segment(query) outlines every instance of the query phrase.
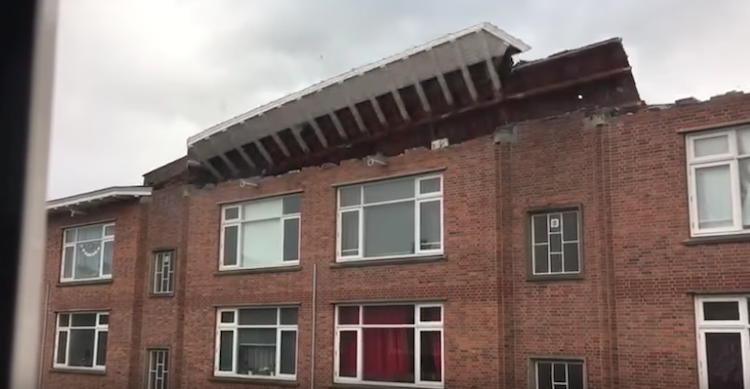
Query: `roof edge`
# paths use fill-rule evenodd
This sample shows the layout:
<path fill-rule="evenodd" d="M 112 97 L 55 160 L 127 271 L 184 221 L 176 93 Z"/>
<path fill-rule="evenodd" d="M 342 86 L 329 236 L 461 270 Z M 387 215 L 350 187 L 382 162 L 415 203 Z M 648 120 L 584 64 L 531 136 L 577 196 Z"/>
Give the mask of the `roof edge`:
<path fill-rule="evenodd" d="M 47 201 L 46 206 L 47 211 L 73 206 L 88 202 L 100 200 L 113 197 L 133 197 L 135 198 L 152 195 L 152 188 L 144 186 L 115 186 L 71 196 L 51 200 Z"/>

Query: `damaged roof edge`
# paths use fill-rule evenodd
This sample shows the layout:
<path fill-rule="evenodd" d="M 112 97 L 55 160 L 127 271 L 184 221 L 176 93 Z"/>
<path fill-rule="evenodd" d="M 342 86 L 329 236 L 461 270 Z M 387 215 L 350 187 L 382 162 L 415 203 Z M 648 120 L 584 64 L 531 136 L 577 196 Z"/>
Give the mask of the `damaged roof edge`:
<path fill-rule="evenodd" d="M 580 53 L 586 51 L 613 43 L 622 43 L 622 38 L 618 37 L 615 37 L 572 49 L 560 51 L 549 55 L 543 58 L 532 60 L 520 60 L 514 67 L 514 69 L 520 69 L 531 65 L 535 65 L 549 61 L 572 56 Z"/>
<path fill-rule="evenodd" d="M 404 59 L 421 52 L 427 51 L 434 47 L 455 40 L 460 37 L 481 31 L 491 34 L 521 52 L 528 51 L 531 47 L 522 41 L 490 23 L 484 22 L 444 36 L 394 55 L 349 71 L 312 85 L 300 91 L 285 96 L 258 107 L 245 113 L 224 121 L 188 138 L 187 143 L 188 147 L 196 143 L 230 127 L 283 105 L 347 80 L 370 71 Z"/>
<path fill-rule="evenodd" d="M 79 206 L 86 204 L 90 204 L 107 200 L 110 202 L 122 198 L 135 198 L 152 195 L 152 188 L 144 186 L 117 186 L 115 187 L 110 187 L 94 191 L 47 201 L 46 206 L 47 211 Z"/>

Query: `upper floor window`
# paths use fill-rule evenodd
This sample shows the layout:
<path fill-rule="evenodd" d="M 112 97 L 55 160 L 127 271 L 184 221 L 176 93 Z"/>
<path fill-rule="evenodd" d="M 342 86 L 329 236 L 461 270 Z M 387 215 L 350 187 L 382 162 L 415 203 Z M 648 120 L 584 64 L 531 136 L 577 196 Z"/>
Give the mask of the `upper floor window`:
<path fill-rule="evenodd" d="M 175 261 L 175 252 L 171 250 L 169 251 L 162 251 L 154 253 L 152 294 L 167 295 L 174 293 Z"/>
<path fill-rule="evenodd" d="M 584 365 L 583 360 L 534 360 L 534 370 L 535 388 L 540 389 L 586 389 Z"/>
<path fill-rule="evenodd" d="M 688 166 L 691 231 L 693 236 L 712 235 L 750 231 L 750 125 L 696 134 L 687 136 Z"/>
<path fill-rule="evenodd" d="M 580 209 L 572 209 L 545 211 L 531 214 L 530 243 L 530 278 L 537 278 L 554 276 L 577 275 L 581 273 L 581 252 L 580 237 L 581 233 L 580 222 Z"/>
<path fill-rule="evenodd" d="M 404 178 L 343 187 L 338 190 L 338 211 L 337 256 L 340 261 L 389 258 L 443 253 L 443 222 L 442 205 L 443 195 L 442 175 L 425 176 Z"/>
<path fill-rule="evenodd" d="M 65 229 L 63 251 L 61 278 L 63 282 L 70 281 L 111 278 L 112 270 L 114 235 L 114 224 L 99 224 Z"/>
<path fill-rule="evenodd" d="M 57 319 L 57 332 L 56 337 L 54 366 L 65 368 L 83 368 L 99 370 L 104 370 L 106 363 L 106 354 L 108 334 L 108 313 L 103 312 L 77 313 L 59 313 Z"/>
<path fill-rule="evenodd" d="M 294 195 L 281 197 L 252 201 L 240 204 L 226 205 L 222 209 L 221 256 L 220 270 L 247 268 L 260 268 L 299 264 L 300 222 L 300 195 Z"/>

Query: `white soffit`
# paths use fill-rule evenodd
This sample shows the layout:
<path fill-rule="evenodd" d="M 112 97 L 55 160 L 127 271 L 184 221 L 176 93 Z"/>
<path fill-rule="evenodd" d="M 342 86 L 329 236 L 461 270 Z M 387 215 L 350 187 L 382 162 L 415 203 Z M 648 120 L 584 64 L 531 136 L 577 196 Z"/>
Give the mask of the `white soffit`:
<path fill-rule="evenodd" d="M 304 123 L 311 119 L 383 94 L 413 84 L 415 79 L 421 81 L 488 59 L 504 55 L 509 46 L 521 52 L 529 50 L 529 46 L 490 23 L 483 23 L 445 36 L 401 53 L 350 71 L 269 103 L 209 128 L 189 138 L 187 142 L 188 148 L 219 133 L 212 142 L 211 149 L 215 152 L 226 151 L 236 146 L 238 141 L 245 143 L 298 124 Z M 219 134 L 236 125 L 242 125 L 242 131 L 231 131 L 235 134 Z"/>
<path fill-rule="evenodd" d="M 53 211 L 67 209 L 84 209 L 91 206 L 95 206 L 140 197 L 152 195 L 152 188 L 140 186 L 131 186 L 127 187 L 112 187 L 63 198 L 47 201 L 47 211 Z"/>

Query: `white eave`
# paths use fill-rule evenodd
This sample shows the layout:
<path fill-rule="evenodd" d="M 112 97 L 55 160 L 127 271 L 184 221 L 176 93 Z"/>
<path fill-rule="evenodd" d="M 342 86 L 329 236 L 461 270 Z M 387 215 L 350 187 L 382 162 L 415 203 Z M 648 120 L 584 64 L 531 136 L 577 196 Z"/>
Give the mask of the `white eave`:
<path fill-rule="evenodd" d="M 530 47 L 520 40 L 489 23 L 482 23 L 445 36 L 401 53 L 355 69 L 269 103 L 209 128 L 189 138 L 187 144 L 189 148 L 234 126 L 242 124 L 242 131 L 229 131 L 236 133 L 214 139 L 209 147 L 213 153 L 225 151 L 237 146 L 237 142 L 251 141 L 308 121 L 315 117 L 349 106 L 424 80 L 483 61 L 505 55 L 508 48 L 512 47 L 518 52 L 528 51 Z"/>
<path fill-rule="evenodd" d="M 95 191 L 53 200 L 47 201 L 47 212 L 53 212 L 67 210 L 78 212 L 93 207 L 132 199 L 151 195 L 152 191 L 152 187 L 134 186 L 126 187 L 111 187 Z"/>

